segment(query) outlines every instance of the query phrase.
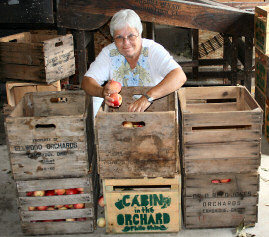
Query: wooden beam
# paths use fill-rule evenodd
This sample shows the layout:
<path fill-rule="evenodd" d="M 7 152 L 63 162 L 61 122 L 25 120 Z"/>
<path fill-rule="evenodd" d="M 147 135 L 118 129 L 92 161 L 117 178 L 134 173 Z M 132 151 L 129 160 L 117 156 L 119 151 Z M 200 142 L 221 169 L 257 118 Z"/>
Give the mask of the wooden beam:
<path fill-rule="evenodd" d="M 135 10 L 140 16 L 142 21 L 174 26 L 206 30 L 210 31 L 226 33 L 234 35 L 253 36 L 254 26 L 254 14 L 249 12 L 237 9 L 234 10 L 223 7 L 215 6 L 193 2 L 184 1 L 146 0 L 108 0 L 104 1 L 96 0 L 86 0 L 82 1 L 72 0 L 60 0 L 58 8 L 58 26 L 63 27 L 90 30 L 96 29 L 106 22 L 113 14 L 121 9 L 127 8 Z M 71 21 L 77 21 L 75 23 Z"/>

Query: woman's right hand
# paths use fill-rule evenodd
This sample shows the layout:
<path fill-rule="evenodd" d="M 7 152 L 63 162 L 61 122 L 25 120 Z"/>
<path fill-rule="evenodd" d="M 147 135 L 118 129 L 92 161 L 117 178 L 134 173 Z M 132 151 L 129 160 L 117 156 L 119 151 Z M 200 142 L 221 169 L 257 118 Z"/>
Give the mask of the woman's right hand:
<path fill-rule="evenodd" d="M 117 91 L 111 89 L 110 86 L 111 80 L 109 80 L 103 88 L 102 94 L 106 104 L 109 106 L 115 107 L 114 106 L 114 99 L 109 96 L 112 94 L 117 93 Z"/>

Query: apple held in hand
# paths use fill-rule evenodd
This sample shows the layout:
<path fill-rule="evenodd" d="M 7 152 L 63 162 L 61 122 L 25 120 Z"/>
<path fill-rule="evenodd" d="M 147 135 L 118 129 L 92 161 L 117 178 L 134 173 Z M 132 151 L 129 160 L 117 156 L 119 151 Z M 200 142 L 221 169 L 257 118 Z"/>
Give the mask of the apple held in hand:
<path fill-rule="evenodd" d="M 109 89 L 115 91 L 117 93 L 119 93 L 120 92 L 122 87 L 120 83 L 121 82 L 119 82 L 112 80 L 111 81 L 109 85 Z"/>
<path fill-rule="evenodd" d="M 113 103 L 115 107 L 119 107 L 122 103 L 122 96 L 120 94 L 114 93 L 116 94 L 112 94 L 111 93 L 110 98 L 113 98 L 114 101 L 111 103 Z"/>

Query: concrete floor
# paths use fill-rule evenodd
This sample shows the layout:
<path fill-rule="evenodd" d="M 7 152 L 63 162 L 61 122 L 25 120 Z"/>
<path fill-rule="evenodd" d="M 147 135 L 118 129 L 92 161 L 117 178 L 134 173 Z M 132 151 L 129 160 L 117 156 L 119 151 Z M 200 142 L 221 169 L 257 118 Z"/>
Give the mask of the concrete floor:
<path fill-rule="evenodd" d="M 19 212 L 18 211 L 16 201 L 16 189 L 14 181 L 12 178 L 7 148 L 3 139 L 0 146 L 0 188 L 0 236 L 11 237 L 23 236 L 20 226 Z M 262 157 L 260 169 L 260 188 L 258 212 L 258 222 L 254 227 L 246 229 L 246 233 L 252 234 L 247 236 L 265 237 L 269 235 L 269 162 L 269 145 L 263 136 L 262 143 Z M 222 237 L 228 237 L 235 236 L 235 228 L 202 229 L 189 230 L 183 228 L 179 233 L 158 234 L 154 233 L 148 234 L 132 234 L 132 236 L 165 236 L 198 237 L 213 237 L 217 236 Z M 79 236 L 83 237 L 90 236 L 110 236 L 105 233 L 105 228 L 97 228 L 93 234 L 82 234 L 56 235 L 59 236 Z M 3 130 L 0 129 L 2 138 L 4 137 Z M 99 210 L 99 215 L 104 215 L 104 212 Z M 110 235 L 113 236 L 127 236 L 125 235 Z"/>

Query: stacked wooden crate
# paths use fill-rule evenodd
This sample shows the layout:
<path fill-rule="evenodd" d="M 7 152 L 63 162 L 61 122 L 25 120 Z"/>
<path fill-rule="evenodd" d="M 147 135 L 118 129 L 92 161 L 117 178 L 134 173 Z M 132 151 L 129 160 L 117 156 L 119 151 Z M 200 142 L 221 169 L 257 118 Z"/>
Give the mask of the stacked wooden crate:
<path fill-rule="evenodd" d="M 103 190 L 105 202 L 106 232 L 111 233 L 164 232 L 178 232 L 181 228 L 181 211 L 180 207 L 181 197 L 181 185 L 178 144 L 179 144 L 178 123 L 177 94 L 173 93 L 154 102 L 145 113 L 133 112 L 128 112 L 128 105 L 138 97 L 144 94 L 151 88 L 147 87 L 123 87 L 120 93 L 122 96 L 122 105 L 118 108 L 112 108 L 105 106 L 100 109 L 96 117 L 95 126 L 96 143 L 98 158 L 98 170 L 103 182 Z"/>
<path fill-rule="evenodd" d="M 7 118 L 5 122 L 8 149 L 12 172 L 18 190 L 18 204 L 21 222 L 22 230 L 25 235 L 79 233 L 94 232 L 96 220 L 97 202 L 99 187 L 96 163 L 96 157 L 93 146 L 92 114 L 88 99 L 83 91 L 62 91 L 60 92 L 45 92 L 27 93 Z"/>
<path fill-rule="evenodd" d="M 7 101 L 10 106 L 15 106 L 25 93 L 39 91 L 57 91 L 61 90 L 60 80 L 65 79 L 74 74 L 75 74 L 75 64 L 73 38 L 72 34 L 63 35 L 49 34 L 45 31 L 40 31 L 39 33 L 33 32 L 25 32 L 0 38 L 0 79 L 6 80 Z"/>
<path fill-rule="evenodd" d="M 183 203 L 184 223 L 187 228 L 198 228 L 227 227 L 238 226 L 243 220 L 249 224 L 255 224 L 257 221 L 257 209 L 259 185 L 259 177 L 257 172 L 260 162 L 262 110 L 245 87 L 241 86 L 229 87 L 213 87 L 181 88 L 178 93 L 180 102 L 182 133 L 181 145 L 183 184 Z"/>
<path fill-rule="evenodd" d="M 269 66 L 269 36 L 268 30 L 269 22 L 268 16 L 269 6 L 256 6 L 255 9 L 255 33 L 254 37 L 255 49 L 255 98 L 260 105 L 264 112 L 263 130 L 266 138 L 269 143 L 269 115 L 268 117 L 269 112 L 268 108 L 269 108 Z"/>

